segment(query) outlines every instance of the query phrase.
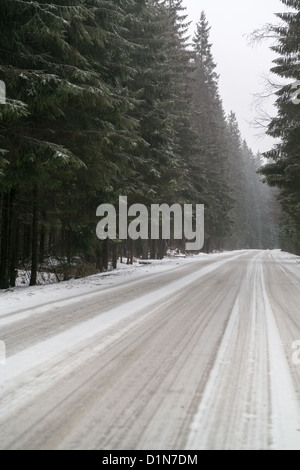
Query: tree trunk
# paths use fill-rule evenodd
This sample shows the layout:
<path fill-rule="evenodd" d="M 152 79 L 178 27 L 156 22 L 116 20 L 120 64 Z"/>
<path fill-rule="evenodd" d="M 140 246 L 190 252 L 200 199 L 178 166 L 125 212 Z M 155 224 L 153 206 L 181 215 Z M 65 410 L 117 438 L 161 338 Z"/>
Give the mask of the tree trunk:
<path fill-rule="evenodd" d="M 9 287 L 8 270 L 8 259 L 9 255 L 8 251 L 9 237 L 9 196 L 6 192 L 3 196 L 2 211 L 1 234 L 1 243 L 0 266 L 0 289 L 6 289 Z"/>
<path fill-rule="evenodd" d="M 35 184 L 33 192 L 33 210 L 32 233 L 32 256 L 31 273 L 30 286 L 35 286 L 37 281 L 38 258 L 38 188 L 36 184 Z"/>
<path fill-rule="evenodd" d="M 24 225 L 23 234 L 24 232 L 23 247 L 23 266 L 25 267 L 30 258 L 31 250 L 31 227 L 28 225 Z"/>
<path fill-rule="evenodd" d="M 209 254 L 210 252 L 210 238 L 208 238 L 205 240 L 204 251 L 204 252 Z"/>
<path fill-rule="evenodd" d="M 10 281 L 9 283 L 11 287 L 15 287 L 16 281 L 17 255 L 17 242 L 18 238 L 17 229 L 17 224 L 15 206 L 15 196 L 16 192 L 13 188 L 10 195 L 10 219 L 9 242 L 9 275 Z"/>
<path fill-rule="evenodd" d="M 142 240 L 142 257 L 144 260 L 148 260 L 149 243 L 148 240 Z"/>
<path fill-rule="evenodd" d="M 96 263 L 95 263 L 96 265 L 96 269 L 101 272 L 101 253 L 99 245 L 97 245 L 97 247 L 95 251 L 95 255 L 96 261 L 95 259 Z"/>
<path fill-rule="evenodd" d="M 112 251 L 113 251 L 112 255 L 113 269 L 117 269 L 118 252 L 118 245 L 117 243 L 113 243 L 113 246 Z"/>
<path fill-rule="evenodd" d="M 109 244 L 108 239 L 105 239 L 103 242 L 102 262 L 102 271 L 108 271 L 108 257 Z"/>
<path fill-rule="evenodd" d="M 123 249 L 124 251 L 123 241 L 121 241 L 120 246 L 120 262 L 122 265 L 123 261 Z"/>
<path fill-rule="evenodd" d="M 44 263 L 45 252 L 46 244 L 46 227 L 45 222 L 46 218 L 46 214 L 44 211 L 42 214 L 42 220 L 43 222 L 41 227 L 40 240 L 39 260 L 39 263 L 42 264 Z"/>
<path fill-rule="evenodd" d="M 166 241 L 161 239 L 158 242 L 158 259 L 160 259 L 160 260 L 164 258 L 166 251 Z"/>
<path fill-rule="evenodd" d="M 150 245 L 150 258 L 152 259 L 156 259 L 156 249 L 157 241 L 155 240 L 151 240 Z"/>
<path fill-rule="evenodd" d="M 72 254 L 71 252 L 72 234 L 71 230 L 69 229 L 65 231 L 66 242 L 66 246 L 67 260 L 68 265 L 71 265 Z"/>
<path fill-rule="evenodd" d="M 127 262 L 128 265 L 132 265 L 133 264 L 134 252 L 134 247 L 133 240 L 129 239 L 128 242 Z"/>

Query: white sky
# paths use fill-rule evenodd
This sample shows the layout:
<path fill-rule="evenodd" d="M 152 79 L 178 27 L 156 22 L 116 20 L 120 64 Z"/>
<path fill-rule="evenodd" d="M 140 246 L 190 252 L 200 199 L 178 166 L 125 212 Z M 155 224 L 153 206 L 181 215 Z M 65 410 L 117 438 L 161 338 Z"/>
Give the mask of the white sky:
<path fill-rule="evenodd" d="M 183 0 L 183 4 L 187 7 L 189 19 L 193 21 L 192 32 L 194 31 L 194 24 L 199 21 L 202 9 L 204 10 L 211 27 L 211 39 L 215 61 L 219 65 L 217 70 L 220 75 L 220 93 L 223 100 L 225 110 L 228 114 L 232 109 L 237 115 L 242 134 L 254 152 L 269 150 L 275 142 L 264 134 L 263 130 L 254 129 L 251 124 L 258 115 L 255 109 L 255 94 L 266 92 L 266 84 L 263 77 L 269 76 L 272 65 L 272 61 L 276 56 L 269 49 L 270 43 L 266 42 L 254 47 L 250 46 L 248 36 L 253 30 L 260 28 L 267 23 L 278 23 L 278 19 L 274 13 L 287 11 L 285 5 L 279 0 Z M 276 111 L 271 102 L 266 102 L 263 107 L 269 115 L 276 115 Z M 274 80 L 278 82 L 276 76 L 272 74 Z"/>

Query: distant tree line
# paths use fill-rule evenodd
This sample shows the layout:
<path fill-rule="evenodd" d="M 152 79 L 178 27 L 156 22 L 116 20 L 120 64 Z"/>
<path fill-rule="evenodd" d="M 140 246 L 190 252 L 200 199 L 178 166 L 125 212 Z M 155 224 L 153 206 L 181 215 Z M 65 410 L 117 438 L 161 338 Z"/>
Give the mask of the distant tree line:
<path fill-rule="evenodd" d="M 261 162 L 242 140 L 234 113 L 226 117 L 219 94 L 218 78 L 209 40 L 209 27 L 204 12 L 197 27 L 191 48 L 187 39 L 189 25 L 181 0 L 58 0 L 50 3 L 44 1 L 0 0 L 0 79 L 5 82 L 7 89 L 6 104 L 0 104 L 0 289 L 15 285 L 16 271 L 22 268 L 31 271 L 31 285 L 36 284 L 38 270 L 53 266 L 66 277 L 84 275 L 108 269 L 111 262 L 114 267 L 120 255 L 131 262 L 134 256 L 159 258 L 164 256 L 167 246 L 163 240 L 144 242 L 99 241 L 96 236 L 96 208 L 103 203 L 117 204 L 120 196 L 127 196 L 129 204 L 137 202 L 149 206 L 153 203 L 204 203 L 206 208 L 205 251 L 225 249 L 272 247 L 276 245 L 276 224 L 269 208 L 274 203 L 272 192 L 260 182 L 256 172 Z"/>

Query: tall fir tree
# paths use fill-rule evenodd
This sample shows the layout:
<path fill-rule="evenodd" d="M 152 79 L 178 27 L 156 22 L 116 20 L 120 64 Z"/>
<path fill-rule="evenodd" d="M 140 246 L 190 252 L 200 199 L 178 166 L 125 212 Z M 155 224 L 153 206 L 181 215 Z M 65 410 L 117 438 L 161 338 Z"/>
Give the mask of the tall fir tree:
<path fill-rule="evenodd" d="M 13 234 L 13 228 L 20 223 L 26 225 L 31 234 L 31 285 L 36 282 L 40 221 L 41 213 L 56 210 L 56 216 L 52 219 L 66 234 L 65 243 L 71 251 L 80 233 L 83 240 L 92 242 L 94 231 L 94 212 L 97 198 L 113 193 L 112 184 L 122 172 L 131 171 L 128 153 L 134 146 L 137 138 L 136 123 L 127 113 L 134 105 L 133 98 L 129 97 L 126 84 L 133 72 L 127 64 L 131 46 L 121 35 L 122 23 L 125 14 L 118 4 L 105 0 L 83 0 L 77 3 L 59 1 L 50 5 L 43 2 L 23 2 L 4 0 L 1 4 L 1 41 L 5 48 L 1 55 L 0 70 L 1 78 L 7 85 L 8 98 L 13 97 L 2 110 L 1 145 L 6 151 L 5 179 L 2 184 L 1 288 L 12 284 L 17 256 L 11 256 L 12 252 L 18 252 L 18 239 Z M 30 203 L 27 220 L 16 220 L 18 202 L 23 205 L 25 192 Z M 46 205 L 45 197 L 54 199 L 55 208 Z"/>
<path fill-rule="evenodd" d="M 285 5 L 289 7 L 294 11 L 276 14 L 278 18 L 282 21 L 282 25 L 272 27 L 272 31 L 277 37 L 277 45 L 272 47 L 273 51 L 279 55 L 271 71 L 280 77 L 289 80 L 290 84 L 282 87 L 277 93 L 278 98 L 276 103 L 278 114 L 270 123 L 268 129 L 268 134 L 273 137 L 280 138 L 280 143 L 265 155 L 271 162 L 264 166 L 261 171 L 270 185 L 278 187 L 280 192 L 279 200 L 286 215 L 283 222 L 281 236 L 282 248 L 292 251 L 300 254 L 300 137 L 300 103 L 299 98 L 300 92 L 299 88 L 300 72 L 300 0 L 282 0 Z"/>
<path fill-rule="evenodd" d="M 227 183 L 227 177 L 226 120 L 218 89 L 218 77 L 212 53 L 212 46 L 209 39 L 210 35 L 210 28 L 204 12 L 202 12 L 193 41 L 194 51 L 194 68 L 192 88 L 193 99 L 192 110 L 193 125 L 199 140 L 199 147 L 198 162 L 199 166 L 198 175 L 204 167 L 206 183 L 204 187 L 204 200 L 206 207 L 206 250 L 221 249 L 224 238 L 230 229 L 229 213 L 231 206 L 230 190 Z"/>

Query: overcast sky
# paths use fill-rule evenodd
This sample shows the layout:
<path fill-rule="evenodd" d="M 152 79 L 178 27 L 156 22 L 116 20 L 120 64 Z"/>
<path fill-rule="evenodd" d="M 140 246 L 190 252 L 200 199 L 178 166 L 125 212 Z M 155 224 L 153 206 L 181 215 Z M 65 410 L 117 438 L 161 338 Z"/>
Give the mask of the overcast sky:
<path fill-rule="evenodd" d="M 212 28 L 211 33 L 211 41 L 213 45 L 213 52 L 220 76 L 220 93 L 223 100 L 225 110 L 228 114 L 231 109 L 237 114 L 242 134 L 254 152 L 269 150 L 274 141 L 267 136 L 261 135 L 262 131 L 252 128 L 251 124 L 257 116 L 254 105 L 255 95 L 265 91 L 266 87 L 263 77 L 269 75 L 273 60 L 276 56 L 270 51 L 268 42 L 255 47 L 249 46 L 248 36 L 252 31 L 261 27 L 267 23 L 275 23 L 279 21 L 273 14 L 277 12 L 282 12 L 287 10 L 280 0 L 183 0 L 190 18 L 193 22 L 193 31 L 195 23 L 199 21 L 202 9 L 206 12 L 207 18 Z M 276 111 L 271 104 L 265 103 L 264 108 L 270 114 L 275 115 Z"/>

